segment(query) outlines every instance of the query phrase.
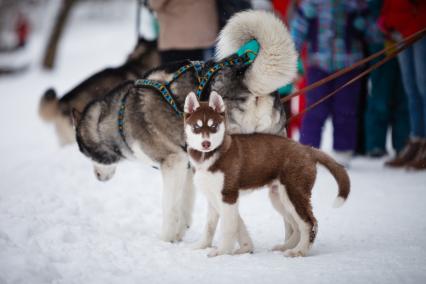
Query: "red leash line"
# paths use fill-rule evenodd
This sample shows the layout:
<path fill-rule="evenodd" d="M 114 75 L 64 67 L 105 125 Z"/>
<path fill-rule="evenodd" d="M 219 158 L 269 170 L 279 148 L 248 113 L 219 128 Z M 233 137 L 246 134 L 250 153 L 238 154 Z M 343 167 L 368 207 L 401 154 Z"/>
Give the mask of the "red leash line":
<path fill-rule="evenodd" d="M 399 53 L 424 36 L 426 29 L 424 29 L 408 37 L 402 42 L 393 45 L 389 48 L 384 49 L 373 55 L 382 54 L 386 51 L 391 51 L 391 54 L 387 56 L 383 59 L 375 64 L 371 66 L 349 81 L 324 97 L 320 99 L 302 111 L 289 118 L 286 124 L 288 124 L 295 118 L 307 112 L 334 95 L 346 87 L 352 84 L 370 73 L 392 59 L 396 57 Z M 334 76 L 331 80 L 329 78 L 338 73 L 342 75 L 354 69 L 354 66 L 360 66 L 359 63 L 369 59 L 368 61 L 372 60 L 370 56 L 363 60 L 362 60 L 351 66 L 341 70 L 291 95 L 286 97 L 281 101 L 285 102 L 289 100 L 285 100 L 285 99 L 297 96 L 304 92 L 308 91 L 320 86 L 326 83 L 339 76 Z M 378 57 L 376 55 L 373 59 Z"/>
<path fill-rule="evenodd" d="M 338 71 L 330 75 L 325 78 L 318 81 L 296 92 L 281 99 L 282 103 L 284 103 L 288 101 L 292 98 L 300 95 L 306 92 L 316 88 L 341 76 L 375 59 L 388 52 L 394 53 L 392 51 L 399 50 L 396 52 L 399 52 L 406 48 L 414 42 L 421 38 L 424 34 L 426 32 L 426 28 L 425 28 L 407 37 L 403 40 L 379 51 L 359 61 L 352 65 Z M 401 45 L 404 48 L 400 49 Z M 374 70 L 373 68 L 370 72 Z"/>

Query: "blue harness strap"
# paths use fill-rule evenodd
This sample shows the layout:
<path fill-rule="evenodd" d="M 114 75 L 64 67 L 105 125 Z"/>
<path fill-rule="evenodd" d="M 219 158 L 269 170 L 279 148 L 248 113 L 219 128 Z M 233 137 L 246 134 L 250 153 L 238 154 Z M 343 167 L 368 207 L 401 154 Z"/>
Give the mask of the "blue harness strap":
<path fill-rule="evenodd" d="M 183 112 L 179 107 L 170 89 L 170 84 L 188 71 L 193 68 L 198 82 L 198 86 L 196 92 L 197 97 L 200 99 L 206 87 L 213 76 L 220 70 L 225 67 L 240 64 L 248 65 L 252 63 L 256 57 L 260 48 L 259 43 L 254 39 L 249 41 L 245 44 L 234 54 L 225 58 L 219 62 L 208 68 L 207 72 L 203 75 L 204 67 L 204 63 L 197 61 L 193 61 L 179 68 L 173 75 L 171 81 L 163 83 L 159 81 L 146 79 L 139 79 L 134 82 L 135 86 L 142 87 L 148 87 L 157 90 L 180 117 L 183 117 Z"/>
<path fill-rule="evenodd" d="M 134 82 L 134 85 L 138 87 L 146 87 L 157 90 L 169 105 L 171 106 L 178 116 L 183 117 L 183 111 L 179 108 L 173 95 L 169 88 L 171 84 L 182 75 L 192 68 L 194 69 L 198 84 L 196 94 L 199 100 L 200 99 L 207 85 L 216 72 L 225 67 L 240 64 L 248 65 L 252 63 L 257 55 L 260 48 L 259 43 L 255 40 L 251 40 L 244 45 L 234 54 L 225 58 L 219 62 L 208 68 L 207 72 L 203 76 L 204 67 L 204 63 L 199 61 L 192 61 L 178 69 L 173 75 L 171 81 L 163 83 L 159 81 L 146 79 L 139 79 Z M 126 93 L 120 101 L 120 107 L 118 112 L 117 125 L 119 134 L 126 145 L 132 153 L 132 150 L 126 141 L 124 129 L 124 117 L 127 97 L 129 93 Z"/>
<path fill-rule="evenodd" d="M 200 82 L 201 72 L 204 66 L 204 63 L 199 61 L 191 61 L 190 63 L 185 65 L 181 67 L 175 72 L 174 73 L 171 80 L 165 84 L 168 86 L 172 83 L 182 75 L 186 73 L 189 70 L 193 68 L 195 70 L 195 74 L 198 82 Z"/>
<path fill-rule="evenodd" d="M 133 151 L 130 146 L 129 146 L 125 137 L 124 128 L 124 122 L 125 106 L 129 93 L 126 93 L 122 98 L 120 102 L 120 106 L 119 108 L 117 122 L 118 130 L 119 134 L 127 148 L 132 153 Z"/>
<path fill-rule="evenodd" d="M 180 117 L 183 117 L 183 112 L 178 106 L 171 92 L 168 87 L 168 84 L 153 80 L 145 79 L 139 79 L 134 82 L 135 86 L 152 88 L 158 91 L 161 95 Z"/>
<path fill-rule="evenodd" d="M 240 48 L 236 53 L 232 55 L 227 57 L 219 62 L 210 67 L 207 72 L 202 78 L 197 89 L 196 94 L 199 100 L 203 93 L 205 88 L 210 80 L 214 75 L 219 70 L 226 66 L 231 66 L 240 64 L 249 65 L 253 62 L 259 52 L 260 46 L 257 40 L 253 39 L 242 46 Z"/>

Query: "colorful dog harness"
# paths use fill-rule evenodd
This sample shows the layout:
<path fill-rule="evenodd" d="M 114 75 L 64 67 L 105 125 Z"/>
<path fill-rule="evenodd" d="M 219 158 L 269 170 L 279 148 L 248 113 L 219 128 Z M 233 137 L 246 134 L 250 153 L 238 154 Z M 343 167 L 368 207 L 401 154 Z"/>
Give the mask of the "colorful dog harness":
<path fill-rule="evenodd" d="M 195 74 L 198 82 L 198 86 L 196 90 L 196 94 L 199 100 L 201 99 L 206 87 L 216 73 L 223 68 L 229 66 L 233 66 L 239 64 L 250 65 L 256 57 L 260 48 L 259 43 L 253 39 L 244 44 L 237 52 L 216 63 L 206 71 L 204 63 L 197 61 L 192 61 L 178 69 L 173 75 L 171 80 L 168 82 L 163 82 L 155 80 L 145 79 L 139 79 L 135 81 L 134 85 L 138 87 L 143 87 L 153 89 L 157 91 L 176 113 L 178 116 L 183 117 L 184 112 L 182 110 L 178 105 L 174 96 L 170 89 L 170 85 L 177 79 L 191 69 L 195 69 Z M 125 140 L 124 125 L 124 119 L 125 107 L 128 93 L 122 97 L 120 103 L 120 107 L 118 113 L 117 126 L 118 124 L 118 132 L 130 151 L 132 150 Z"/>
<path fill-rule="evenodd" d="M 254 60 L 257 55 L 260 48 L 259 43 L 253 39 L 245 44 L 234 54 L 223 59 L 212 66 L 205 72 L 204 67 L 203 63 L 196 61 L 190 63 L 180 68 L 173 74 L 172 79 L 168 82 L 163 82 L 155 80 L 145 79 L 139 79 L 135 81 L 135 86 L 141 87 L 145 87 L 157 90 L 158 92 L 180 117 L 183 117 L 183 112 L 176 102 L 176 100 L 170 89 L 170 85 L 177 79 L 191 69 L 195 70 L 196 77 L 198 82 L 198 86 L 196 90 L 196 94 L 199 100 L 200 99 L 206 87 L 214 75 L 220 70 L 225 67 L 239 64 L 250 65 Z"/>

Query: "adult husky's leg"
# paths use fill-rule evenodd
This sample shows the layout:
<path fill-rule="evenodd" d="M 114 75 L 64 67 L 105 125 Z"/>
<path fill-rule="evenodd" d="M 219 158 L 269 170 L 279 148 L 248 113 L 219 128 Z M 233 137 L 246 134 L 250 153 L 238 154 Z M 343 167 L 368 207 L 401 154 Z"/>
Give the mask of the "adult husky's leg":
<path fill-rule="evenodd" d="M 161 171 L 163 179 L 163 196 L 162 200 L 163 214 L 163 221 L 161 237 L 164 241 L 179 241 L 183 236 L 183 232 L 180 232 L 180 220 L 182 216 L 180 207 L 182 204 L 182 194 L 184 189 L 187 172 L 187 165 L 188 161 L 185 155 L 181 154 L 170 154 L 161 165 Z"/>
<path fill-rule="evenodd" d="M 238 235 L 239 225 L 239 220 L 238 203 L 230 204 L 221 201 L 220 206 L 220 217 L 222 218 L 221 223 L 221 229 L 222 237 L 220 241 L 219 245 L 217 249 L 213 249 L 207 256 L 211 257 L 224 254 L 232 254 Z"/>
<path fill-rule="evenodd" d="M 194 249 L 204 249 L 212 246 L 212 243 L 217 226 L 219 218 L 219 214 L 216 209 L 216 207 L 215 209 L 209 200 L 208 202 L 207 221 L 206 225 L 204 229 L 203 235 L 200 241 L 199 241 L 194 245 L 193 246 Z"/>
<path fill-rule="evenodd" d="M 180 210 L 181 214 L 179 229 L 182 234 L 192 225 L 192 215 L 194 204 L 195 194 L 195 190 L 193 182 L 193 170 L 190 168 L 188 168 L 187 171 L 185 183 L 182 193 L 181 198 Z"/>
<path fill-rule="evenodd" d="M 296 246 L 293 248 L 288 249 L 284 251 L 284 255 L 292 257 L 299 256 L 305 256 L 310 248 L 315 238 L 317 229 L 316 221 L 313 216 L 309 200 L 304 199 L 300 195 L 300 201 L 297 208 L 291 200 L 288 193 L 286 188 L 280 184 L 279 189 L 280 198 L 289 214 L 294 220 L 297 225 L 298 229 L 300 233 L 300 238 Z"/>
<path fill-rule="evenodd" d="M 298 242 L 300 237 L 300 233 L 294 220 L 286 210 L 283 204 L 280 199 L 278 191 L 278 185 L 271 185 L 269 192 L 269 197 L 274 208 L 278 213 L 282 215 L 285 227 L 285 243 L 283 244 L 277 245 L 272 248 L 272 250 L 278 250 L 282 251 L 296 246 Z"/>

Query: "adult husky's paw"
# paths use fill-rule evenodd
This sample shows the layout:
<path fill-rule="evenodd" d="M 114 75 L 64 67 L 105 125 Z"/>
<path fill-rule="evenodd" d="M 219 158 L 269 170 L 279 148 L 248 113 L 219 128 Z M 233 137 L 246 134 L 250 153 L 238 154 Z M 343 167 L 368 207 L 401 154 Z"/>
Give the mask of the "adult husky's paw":
<path fill-rule="evenodd" d="M 163 230 L 160 237 L 162 241 L 174 243 L 175 242 L 180 242 L 182 239 L 183 235 L 180 234 L 175 232 L 176 231 L 168 230 Z"/>

